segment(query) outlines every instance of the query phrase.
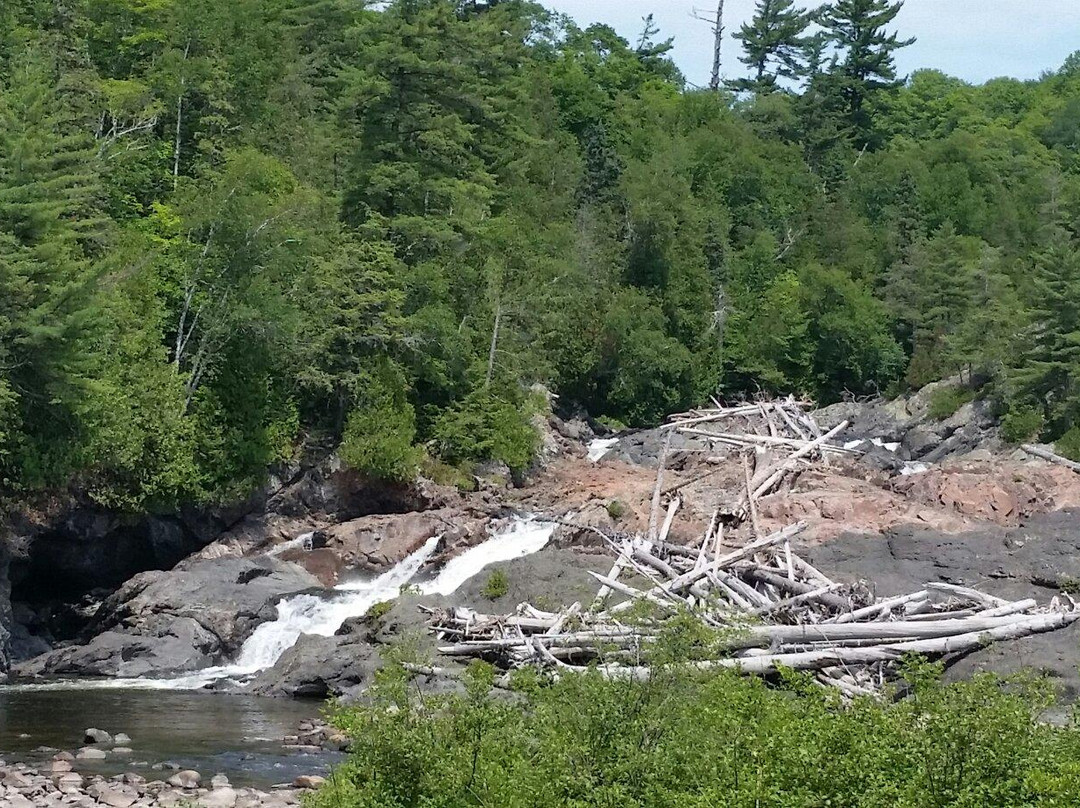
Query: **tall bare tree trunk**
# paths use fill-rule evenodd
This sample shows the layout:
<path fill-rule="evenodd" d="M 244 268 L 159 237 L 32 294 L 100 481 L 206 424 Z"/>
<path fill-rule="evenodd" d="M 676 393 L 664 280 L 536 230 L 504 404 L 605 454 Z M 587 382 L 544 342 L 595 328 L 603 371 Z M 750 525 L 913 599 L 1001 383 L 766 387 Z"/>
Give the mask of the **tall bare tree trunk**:
<path fill-rule="evenodd" d="M 173 158 L 173 183 L 175 192 L 178 182 L 179 169 L 181 150 L 182 109 L 186 85 L 186 76 L 181 74 L 180 85 L 180 89 L 177 102 L 176 123 Z M 184 61 L 186 64 L 190 49 L 190 40 L 185 44 Z"/>
<path fill-rule="evenodd" d="M 695 11 L 694 16 L 698 19 L 711 24 L 714 36 L 713 62 L 709 88 L 712 92 L 720 92 L 720 73 L 722 44 L 724 31 L 723 18 L 725 0 L 719 0 L 715 15 Z"/>
<path fill-rule="evenodd" d="M 502 314 L 502 306 L 500 301 L 496 309 L 492 335 L 490 344 L 487 370 L 485 382 L 485 387 L 489 387 L 493 376 L 497 345 Z"/>

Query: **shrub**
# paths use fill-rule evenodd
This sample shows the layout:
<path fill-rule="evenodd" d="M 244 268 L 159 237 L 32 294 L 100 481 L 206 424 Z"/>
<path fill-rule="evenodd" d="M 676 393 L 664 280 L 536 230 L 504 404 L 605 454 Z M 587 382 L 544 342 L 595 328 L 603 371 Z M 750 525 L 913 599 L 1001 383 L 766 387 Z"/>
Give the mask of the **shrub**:
<path fill-rule="evenodd" d="M 954 414 L 965 404 L 973 400 L 976 393 L 968 387 L 949 385 L 940 387 L 932 391 L 929 402 L 928 414 L 931 419 L 939 421 L 947 419 Z"/>
<path fill-rule="evenodd" d="M 606 509 L 610 517 L 616 521 L 620 519 L 626 514 L 627 510 L 626 504 L 617 499 L 611 501 L 607 504 Z"/>
<path fill-rule="evenodd" d="M 674 666 L 656 669 L 648 682 L 608 681 L 598 672 L 563 674 L 553 683 L 533 669 L 511 677 L 518 694 L 512 700 L 491 694 L 492 668 L 480 662 L 469 667 L 464 694 L 418 695 L 402 671 L 383 670 L 369 704 L 339 709 L 333 722 L 353 739 L 351 758 L 312 799 L 312 807 L 427 805 L 455 808 L 477 805 L 659 808 L 663 806 L 882 806 L 1001 806 L 1076 805 L 1080 792 L 1080 730 L 1075 725 L 1053 726 L 1037 718 L 1048 702 L 1043 688 L 1028 680 L 1003 682 L 988 674 L 957 684 L 941 684 L 938 666 L 914 666 L 908 674 L 909 699 L 858 699 L 846 706 L 837 693 L 817 687 L 809 676 L 791 673 L 780 677 L 782 690 L 725 669 L 700 672 Z"/>
<path fill-rule="evenodd" d="M 1033 437 L 1042 429 L 1044 422 L 1042 414 L 1034 407 L 1022 405 L 1011 408 L 1001 421 L 1001 435 L 1007 441 L 1013 443 L 1020 443 Z"/>
<path fill-rule="evenodd" d="M 1069 459 L 1075 461 L 1080 462 L 1080 426 L 1074 426 L 1063 435 L 1055 441 L 1054 445 L 1057 452 Z"/>
<path fill-rule="evenodd" d="M 366 617 L 372 620 L 378 621 L 390 613 L 394 605 L 393 601 L 382 601 L 372 605 L 367 612 Z"/>
<path fill-rule="evenodd" d="M 345 463 L 363 473 L 376 478 L 394 481 L 405 481 L 413 479 L 417 473 L 423 452 L 413 444 L 416 431 L 414 410 L 405 397 L 405 385 L 392 370 L 372 376 L 357 408 L 349 414 L 339 452 Z"/>
<path fill-rule="evenodd" d="M 477 390 L 450 409 L 438 416 L 433 427 L 435 444 L 441 457 L 452 463 L 491 460 L 504 462 L 512 471 L 521 472 L 532 462 L 538 442 L 538 435 L 530 421 L 530 405 L 523 400 L 515 400 L 483 390 Z"/>
<path fill-rule="evenodd" d="M 501 569 L 495 569 L 488 577 L 483 587 L 481 594 L 486 598 L 493 601 L 505 596 L 509 590 L 509 579 L 506 573 Z"/>

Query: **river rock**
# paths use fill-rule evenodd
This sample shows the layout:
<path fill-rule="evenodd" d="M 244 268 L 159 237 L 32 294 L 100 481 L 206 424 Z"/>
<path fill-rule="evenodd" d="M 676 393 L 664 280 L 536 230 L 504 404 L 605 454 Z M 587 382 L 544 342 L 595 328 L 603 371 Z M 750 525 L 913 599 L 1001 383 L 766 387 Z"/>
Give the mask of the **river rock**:
<path fill-rule="evenodd" d="M 91 744 L 109 744 L 113 742 L 113 738 L 108 732 L 95 728 L 88 728 L 84 733 L 84 743 Z"/>
<path fill-rule="evenodd" d="M 295 778 L 293 785 L 298 788 L 305 789 L 316 789 L 325 784 L 326 780 L 324 777 L 315 775 L 303 775 Z"/>
<path fill-rule="evenodd" d="M 167 783 L 177 788 L 192 789 L 197 788 L 201 780 L 201 776 L 199 772 L 192 770 L 182 770 L 168 778 Z"/>
<path fill-rule="evenodd" d="M 199 798 L 198 804 L 206 808 L 233 808 L 237 801 L 238 796 L 236 791 L 229 786 L 215 788 L 205 795 Z"/>
<path fill-rule="evenodd" d="M 12 770 L 4 774 L 3 781 L 4 786 L 10 789 L 27 789 L 33 786 L 33 781 L 25 774 L 21 772 Z"/>
<path fill-rule="evenodd" d="M 214 775 L 211 779 L 210 783 L 212 788 L 221 788 L 230 786 L 230 782 L 227 776 L 219 773 Z"/>
<path fill-rule="evenodd" d="M 110 750 L 115 754 L 124 755 L 128 755 L 132 754 L 134 750 L 131 747 L 117 746 Z"/>
<path fill-rule="evenodd" d="M 107 753 L 101 749 L 93 747 L 83 747 L 77 752 L 75 756 L 77 760 L 102 760 L 107 757 Z"/>
<path fill-rule="evenodd" d="M 76 772 L 71 771 L 54 776 L 53 781 L 54 785 L 62 792 L 76 791 L 82 787 L 84 780 L 82 776 Z"/>
<path fill-rule="evenodd" d="M 98 782 L 90 785 L 87 789 L 87 793 L 103 804 L 115 808 L 128 808 L 138 799 L 138 794 L 131 789 L 126 787 L 102 782 Z"/>
<path fill-rule="evenodd" d="M 48 764 L 49 770 L 54 774 L 70 772 L 73 770 L 73 766 L 70 761 L 61 759 L 55 759 Z"/>
<path fill-rule="evenodd" d="M 115 744 L 120 745 L 130 745 L 132 739 L 125 733 L 121 732 L 116 734 L 113 740 Z"/>

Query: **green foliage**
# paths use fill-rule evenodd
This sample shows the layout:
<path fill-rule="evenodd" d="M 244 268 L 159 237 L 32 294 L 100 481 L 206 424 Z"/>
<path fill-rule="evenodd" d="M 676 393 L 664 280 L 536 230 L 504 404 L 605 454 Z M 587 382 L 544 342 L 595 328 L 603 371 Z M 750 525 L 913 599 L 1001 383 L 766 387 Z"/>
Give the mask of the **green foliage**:
<path fill-rule="evenodd" d="M 495 569 L 488 576 L 481 591 L 482 596 L 493 601 L 505 596 L 509 590 L 509 579 L 505 571 L 501 569 Z"/>
<path fill-rule="evenodd" d="M 1075 775 L 1080 765 L 1080 736 L 1074 726 L 1056 727 L 1037 718 L 1047 701 L 1044 688 L 1028 680 L 1004 683 L 986 674 L 961 684 L 940 684 L 938 667 L 912 664 L 907 674 L 910 696 L 897 702 L 860 699 L 847 706 L 803 675 L 786 674 L 781 690 L 731 671 L 695 672 L 676 665 L 657 669 L 649 682 L 607 681 L 598 673 L 564 674 L 552 684 L 533 674 L 517 675 L 513 700 L 491 694 L 492 668 L 481 663 L 470 669 L 463 695 L 420 696 L 400 678 L 377 687 L 371 705 L 341 708 L 333 719 L 354 741 L 350 758 L 312 799 L 312 806 L 438 805 L 601 806 L 731 805 L 762 806 L 1024 806 L 1073 804 L 1079 795 Z"/>
<path fill-rule="evenodd" d="M 1019 405 L 1011 408 L 1003 417 L 1001 421 L 1001 433 L 1003 438 L 1010 443 L 1021 443 L 1035 437 L 1044 427 L 1044 418 L 1039 410 L 1030 406 Z"/>
<path fill-rule="evenodd" d="M 955 413 L 963 406 L 974 399 L 975 391 L 968 387 L 952 385 L 944 385 L 936 389 L 931 393 L 929 402 L 928 415 L 931 419 L 940 421 L 948 418 Z"/>
<path fill-rule="evenodd" d="M 621 519 L 625 516 L 628 510 L 626 504 L 620 500 L 616 499 L 610 501 L 606 507 L 606 511 L 612 519 L 617 521 Z"/>
<path fill-rule="evenodd" d="M 379 621 L 391 612 L 394 604 L 393 601 L 382 601 L 372 605 L 368 610 L 365 616 L 368 620 Z"/>
<path fill-rule="evenodd" d="M 0 3 L 0 500 L 18 502 L 73 485 L 105 504 L 135 510 L 235 499 L 258 487 L 271 465 L 294 460 L 305 444 L 338 445 L 349 463 L 371 475 L 408 480 L 423 462 L 429 474 L 467 488 L 476 462 L 497 459 L 519 472 L 532 461 L 536 438 L 522 391 L 537 382 L 596 417 L 637 428 L 721 394 L 806 393 L 826 402 L 954 376 L 989 380 L 984 393 L 1000 405 L 1023 403 L 1043 419 L 1028 430 L 1054 440 L 1080 425 L 1080 151 L 1080 78 L 1075 59 L 1037 81 L 995 80 L 976 87 L 932 70 L 896 76 L 898 2 L 837 0 L 809 14 L 788 0 L 759 0 L 738 33 L 747 74 L 731 83 L 736 95 L 687 88 L 652 20 L 633 44 L 605 25 L 578 26 L 531 3 L 394 0 L 387 3 L 80 0 L 58 11 L 46 2 Z"/>
<path fill-rule="evenodd" d="M 423 452 L 412 443 L 416 433 L 415 414 L 405 395 L 405 387 L 399 370 L 387 364 L 370 375 L 366 388 L 360 396 L 357 407 L 349 415 L 339 451 L 343 460 L 354 469 L 376 478 L 395 481 L 406 481 L 415 478 Z"/>
<path fill-rule="evenodd" d="M 460 403 L 443 412 L 434 423 L 432 433 L 440 455 L 453 462 L 492 460 L 503 462 L 514 471 L 524 470 L 533 460 L 538 442 L 538 436 L 530 421 L 530 405 L 524 400 L 513 401 L 480 388 L 467 396 Z"/>
<path fill-rule="evenodd" d="M 1080 462 L 1080 425 L 1072 428 L 1065 433 L 1054 442 L 1055 449 L 1058 453 L 1071 460 Z"/>

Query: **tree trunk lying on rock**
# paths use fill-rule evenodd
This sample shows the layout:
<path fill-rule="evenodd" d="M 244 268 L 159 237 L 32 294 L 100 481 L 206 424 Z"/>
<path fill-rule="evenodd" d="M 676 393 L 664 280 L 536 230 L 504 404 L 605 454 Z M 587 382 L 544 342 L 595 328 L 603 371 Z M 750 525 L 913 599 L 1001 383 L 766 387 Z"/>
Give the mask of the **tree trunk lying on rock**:
<path fill-rule="evenodd" d="M 760 676 L 786 669 L 814 671 L 818 681 L 851 697 L 879 693 L 903 657 L 912 653 L 947 659 L 990 643 L 1063 628 L 1080 618 L 1073 600 L 1063 593 L 1042 610 L 1034 600 L 1007 601 L 970 587 L 934 582 L 909 595 L 874 600 L 865 584 L 838 584 L 792 551 L 791 542 L 806 526 L 800 522 L 765 536 L 758 534 L 756 500 L 816 457 L 824 463 L 824 452 L 846 423 L 824 433 L 792 400 L 689 413 L 667 427 L 702 434 L 702 425 L 723 419 L 759 417 L 768 434 L 745 439 L 747 445 L 762 443 L 792 451 L 752 476 L 746 464 L 746 489 L 730 516 L 750 528 L 750 538 L 737 547 L 724 547 L 724 525 L 715 517 L 694 547 L 668 541 L 668 529 L 680 502 L 676 493 L 669 503 L 663 529 L 655 528 L 663 505 L 655 495 L 649 536 L 605 537 L 618 558 L 607 575 L 592 573 L 601 587 L 590 608 L 583 610 L 579 603 L 553 613 L 522 604 L 514 616 L 483 615 L 464 608 L 431 611 L 430 625 L 440 639 L 452 641 L 438 648 L 447 657 L 484 657 L 507 669 L 528 665 L 549 668 L 556 675 L 593 669 L 608 677 L 643 679 L 651 675 L 650 658 L 663 641 L 665 625 L 678 613 L 692 616 L 714 632 L 715 639 L 695 665 L 703 669 L 725 667 Z M 663 462 L 657 474 L 656 493 L 662 490 Z M 731 428 L 715 437 L 729 441 Z M 608 605 L 615 593 L 626 599 Z"/>

